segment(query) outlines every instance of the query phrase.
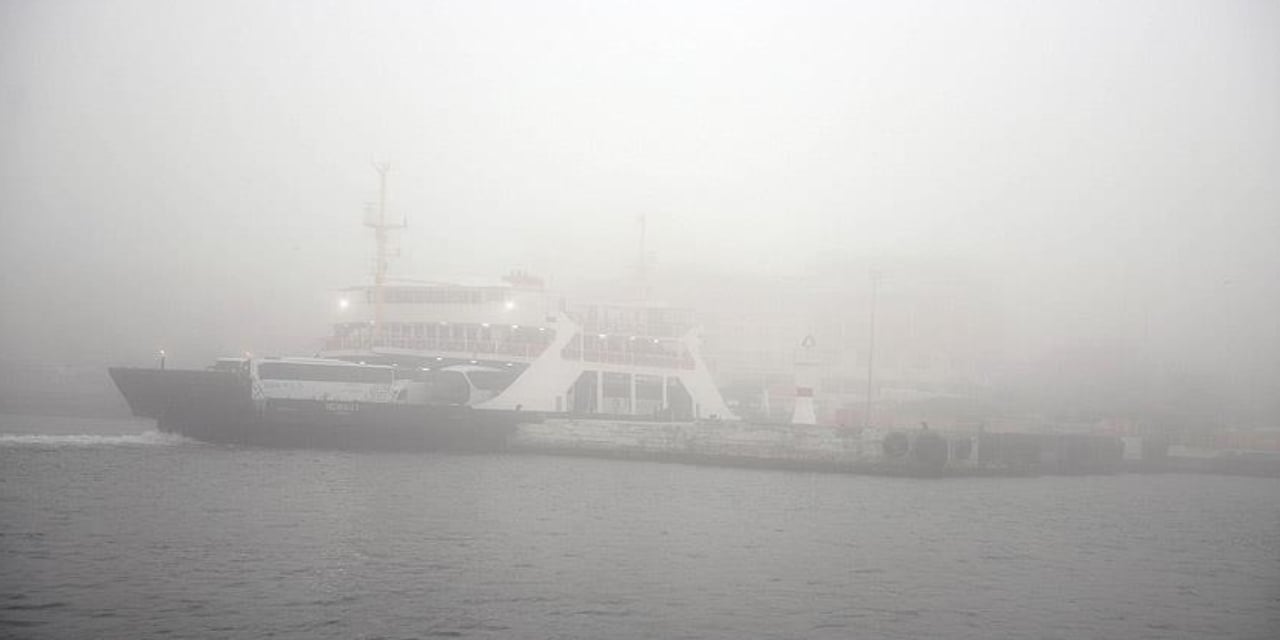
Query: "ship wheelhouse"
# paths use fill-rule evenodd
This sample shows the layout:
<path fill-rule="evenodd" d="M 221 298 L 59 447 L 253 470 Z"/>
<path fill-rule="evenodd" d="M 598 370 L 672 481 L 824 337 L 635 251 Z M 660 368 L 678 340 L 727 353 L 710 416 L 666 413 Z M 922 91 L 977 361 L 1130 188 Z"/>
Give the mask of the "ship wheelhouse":
<path fill-rule="evenodd" d="M 321 352 L 331 358 L 372 360 L 405 366 L 445 366 L 463 364 L 521 368 L 541 356 L 556 336 L 555 318 L 562 304 L 558 297 L 549 293 L 527 277 L 517 280 L 514 274 L 500 283 L 459 284 L 402 280 L 390 282 L 380 289 L 373 285 L 354 287 L 339 292 L 338 312 L 331 334 Z"/>

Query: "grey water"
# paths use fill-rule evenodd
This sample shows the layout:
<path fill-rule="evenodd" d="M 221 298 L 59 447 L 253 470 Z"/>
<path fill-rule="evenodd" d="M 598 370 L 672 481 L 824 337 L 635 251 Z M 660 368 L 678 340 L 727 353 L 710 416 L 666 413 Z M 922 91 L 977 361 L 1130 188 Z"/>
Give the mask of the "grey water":
<path fill-rule="evenodd" d="M 1280 479 L 1171 475 L 915 480 L 534 456 L 366 454 L 224 448 L 159 434 L 146 422 L 0 416 L 0 637 L 33 638 L 426 638 L 993 638 L 1272 638 L 1280 631 Z"/>

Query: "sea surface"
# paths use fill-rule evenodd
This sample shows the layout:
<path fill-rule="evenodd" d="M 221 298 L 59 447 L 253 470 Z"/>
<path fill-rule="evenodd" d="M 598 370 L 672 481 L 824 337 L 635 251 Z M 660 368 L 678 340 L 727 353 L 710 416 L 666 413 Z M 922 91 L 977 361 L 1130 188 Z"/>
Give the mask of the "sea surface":
<path fill-rule="evenodd" d="M 919 480 L 518 455 L 423 455 L 264 450 L 213 446 L 158 433 L 145 421 L 0 416 L 0 637 L 51 638 L 1252 638 L 1280 638 L 1280 479 L 1168 475 Z"/>

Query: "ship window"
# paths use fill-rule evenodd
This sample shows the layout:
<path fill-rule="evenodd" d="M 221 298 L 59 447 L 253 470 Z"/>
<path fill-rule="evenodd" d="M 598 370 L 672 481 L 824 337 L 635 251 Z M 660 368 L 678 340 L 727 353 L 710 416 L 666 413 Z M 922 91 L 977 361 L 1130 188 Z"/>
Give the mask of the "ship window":
<path fill-rule="evenodd" d="M 390 384 L 393 379 L 393 370 L 388 368 L 333 365 L 317 365 L 283 362 L 262 363 L 257 370 L 259 378 L 267 380 L 288 380 L 330 382 L 342 382 L 376 384 Z"/>
<path fill-rule="evenodd" d="M 471 289 L 459 288 L 389 288 L 384 291 L 384 301 L 393 304 L 477 304 L 483 301 L 483 295 L 481 291 Z"/>
<path fill-rule="evenodd" d="M 607 397 L 629 397 L 630 393 L 630 376 L 626 374 L 610 372 L 603 373 L 603 395 Z"/>

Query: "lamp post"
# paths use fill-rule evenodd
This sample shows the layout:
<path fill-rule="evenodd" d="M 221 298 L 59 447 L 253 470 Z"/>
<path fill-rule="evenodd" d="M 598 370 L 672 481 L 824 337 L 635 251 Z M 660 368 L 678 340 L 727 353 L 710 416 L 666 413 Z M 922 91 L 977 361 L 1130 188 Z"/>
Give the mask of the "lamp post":
<path fill-rule="evenodd" d="M 870 428 L 871 424 L 873 400 L 874 377 L 875 334 L 879 283 L 883 275 L 879 270 L 873 269 L 870 271 L 871 293 L 869 316 L 868 361 L 867 382 L 863 425 L 864 429 Z"/>
<path fill-rule="evenodd" d="M 166 352 L 163 348 L 160 349 L 158 354 L 159 356 L 159 368 L 164 371 L 166 364 Z"/>

